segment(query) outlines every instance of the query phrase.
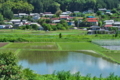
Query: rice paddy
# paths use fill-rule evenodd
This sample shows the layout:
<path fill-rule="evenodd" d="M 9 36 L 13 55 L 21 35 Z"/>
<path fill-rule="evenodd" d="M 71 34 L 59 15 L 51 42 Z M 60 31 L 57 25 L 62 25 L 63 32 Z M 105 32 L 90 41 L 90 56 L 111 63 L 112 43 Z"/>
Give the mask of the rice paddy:
<path fill-rule="evenodd" d="M 110 50 L 120 50 L 120 40 L 93 40 L 92 43 L 99 45 L 102 47 L 103 47 Z"/>
<path fill-rule="evenodd" d="M 20 42 L 22 43 L 18 42 L 19 43 L 15 42 L 17 43 L 12 43 L 9 45 L 7 47 L 7 45 L 3 48 L 16 49 L 58 49 L 56 44 L 51 42 L 52 43 L 47 43 L 43 42 L 39 43 L 35 42 L 37 43 L 33 42 L 29 43 L 31 42 Z"/>
<path fill-rule="evenodd" d="M 56 50 L 61 51 L 72 51 L 87 50 L 100 51 L 104 51 L 105 49 L 97 45 L 93 44 L 89 42 L 71 42 L 73 43 L 69 42 L 13 42 L 15 43 L 11 43 L 4 45 L 6 46 L 0 47 L 3 49 L 14 49 L 18 50 L 16 49 L 27 50 L 38 50 L 41 51 L 39 50 L 46 51 L 48 50 L 49 52 L 51 49 L 51 51 L 55 50 L 56 52 Z"/>
<path fill-rule="evenodd" d="M 112 60 L 117 62 L 120 63 L 120 57 L 119 59 L 120 53 L 120 40 L 93 40 L 92 43 L 96 44 L 104 48 L 109 49 L 104 52 L 103 51 L 103 55 L 110 59 L 112 59 Z"/>

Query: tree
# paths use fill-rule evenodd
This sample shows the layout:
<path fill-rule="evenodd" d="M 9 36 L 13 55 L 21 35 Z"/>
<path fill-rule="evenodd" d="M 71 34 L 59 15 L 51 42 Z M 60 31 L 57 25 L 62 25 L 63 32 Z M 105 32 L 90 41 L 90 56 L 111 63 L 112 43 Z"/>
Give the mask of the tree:
<path fill-rule="evenodd" d="M 15 3 L 13 4 L 15 4 L 13 8 L 14 11 L 18 13 L 23 12 L 31 12 L 34 8 L 32 5 L 27 2 L 19 1 Z"/>
<path fill-rule="evenodd" d="M 101 11 L 97 11 L 97 13 L 95 13 L 99 16 L 103 14 L 102 13 Z"/>
<path fill-rule="evenodd" d="M 65 20 L 61 20 L 60 23 L 62 24 L 67 22 Z"/>
<path fill-rule="evenodd" d="M 59 37 L 60 38 L 62 38 L 62 34 L 60 32 Z"/>
<path fill-rule="evenodd" d="M 31 24 L 30 26 L 32 26 L 32 29 L 37 30 L 40 28 L 35 24 Z"/>
<path fill-rule="evenodd" d="M 18 66 L 16 62 L 17 62 L 17 60 L 14 54 L 12 53 L 0 53 L 0 68 L 1 66 L 0 71 L 0 80 L 22 80 L 22 71 L 20 66 Z"/>
<path fill-rule="evenodd" d="M 63 12 L 60 10 L 58 10 L 54 13 L 58 16 Z"/>
<path fill-rule="evenodd" d="M 0 24 L 1 24 L 5 23 L 3 22 L 4 20 L 3 16 L 4 15 L 0 14 Z"/>
<path fill-rule="evenodd" d="M 114 8 L 111 12 L 113 13 L 117 13 L 118 11 Z"/>
<path fill-rule="evenodd" d="M 99 26 L 102 26 L 103 24 L 102 20 L 101 22 L 100 20 L 98 23 Z"/>
<path fill-rule="evenodd" d="M 3 16 L 8 19 L 12 19 L 13 17 L 13 11 L 12 13 L 11 9 L 7 8 L 7 9 L 3 11 Z"/>
<path fill-rule="evenodd" d="M 32 26 L 28 25 L 26 25 L 26 29 L 32 29 Z"/>
<path fill-rule="evenodd" d="M 46 19 L 46 23 L 52 23 L 51 19 Z"/>
<path fill-rule="evenodd" d="M 118 31 L 115 32 L 115 37 L 118 37 Z"/>

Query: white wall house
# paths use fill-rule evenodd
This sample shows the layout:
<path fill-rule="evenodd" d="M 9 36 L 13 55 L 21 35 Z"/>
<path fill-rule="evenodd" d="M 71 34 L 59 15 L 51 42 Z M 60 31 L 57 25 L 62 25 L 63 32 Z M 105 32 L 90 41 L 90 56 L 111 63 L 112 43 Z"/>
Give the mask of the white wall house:
<path fill-rule="evenodd" d="M 53 20 L 52 23 L 60 23 L 61 20 Z"/>
<path fill-rule="evenodd" d="M 120 22 L 114 22 L 113 27 L 119 27 L 120 29 Z"/>
<path fill-rule="evenodd" d="M 28 14 L 24 13 L 19 13 L 19 15 L 18 13 L 19 17 L 28 16 Z"/>
<path fill-rule="evenodd" d="M 97 10 L 102 11 L 106 11 L 108 9 L 104 8 L 100 8 Z"/>
<path fill-rule="evenodd" d="M 21 19 L 13 19 L 9 21 L 12 23 L 21 22 Z"/>
<path fill-rule="evenodd" d="M 11 25 L 5 25 L 5 28 L 9 29 L 14 27 Z"/>
<path fill-rule="evenodd" d="M 0 25 L 0 29 L 4 29 L 5 27 L 5 25 Z"/>

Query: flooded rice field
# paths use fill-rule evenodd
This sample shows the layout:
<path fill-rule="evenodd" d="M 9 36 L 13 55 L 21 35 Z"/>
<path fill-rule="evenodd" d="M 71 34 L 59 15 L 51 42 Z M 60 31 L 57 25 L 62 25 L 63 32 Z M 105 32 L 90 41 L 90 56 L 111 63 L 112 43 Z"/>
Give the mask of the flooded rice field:
<path fill-rule="evenodd" d="M 59 51 L 27 51 L 29 52 L 24 51 L 22 52 L 20 52 L 22 53 L 17 56 L 19 56 L 19 60 L 18 64 L 23 66 L 25 68 L 29 68 L 39 74 L 51 74 L 55 71 L 62 71 L 62 70 L 66 71 L 70 71 L 71 73 L 75 73 L 79 71 L 82 76 L 84 76 L 88 74 L 91 74 L 92 77 L 95 76 L 99 77 L 101 73 L 103 77 L 105 77 L 109 76 L 110 73 L 114 73 L 116 75 L 120 76 L 120 65 L 116 63 L 114 63 L 110 61 L 106 60 L 99 56 L 96 56 L 91 54 L 87 54 L 79 52 L 75 52 Z"/>

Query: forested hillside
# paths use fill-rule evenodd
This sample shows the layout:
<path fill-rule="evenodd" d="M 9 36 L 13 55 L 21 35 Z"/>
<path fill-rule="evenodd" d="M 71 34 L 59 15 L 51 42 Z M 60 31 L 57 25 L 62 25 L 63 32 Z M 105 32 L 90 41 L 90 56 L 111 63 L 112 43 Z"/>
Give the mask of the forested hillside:
<path fill-rule="evenodd" d="M 0 0 L 0 6 L 1 8 L 0 7 L 1 14 L 2 12 L 4 16 L 6 12 L 9 13 L 7 12 L 11 13 L 14 12 L 12 13 L 25 12 L 40 12 L 38 13 L 43 12 L 47 12 L 49 11 L 54 13 L 58 10 L 61 9 L 63 11 L 67 11 L 65 10 L 72 11 L 84 11 L 90 9 L 94 9 L 95 11 L 99 8 L 105 8 L 109 9 L 116 8 L 120 8 L 120 0 Z"/>

